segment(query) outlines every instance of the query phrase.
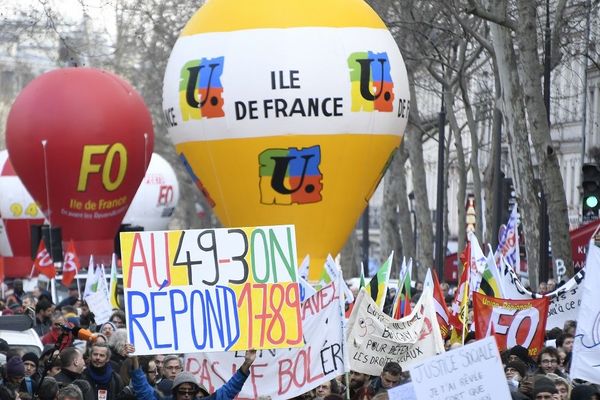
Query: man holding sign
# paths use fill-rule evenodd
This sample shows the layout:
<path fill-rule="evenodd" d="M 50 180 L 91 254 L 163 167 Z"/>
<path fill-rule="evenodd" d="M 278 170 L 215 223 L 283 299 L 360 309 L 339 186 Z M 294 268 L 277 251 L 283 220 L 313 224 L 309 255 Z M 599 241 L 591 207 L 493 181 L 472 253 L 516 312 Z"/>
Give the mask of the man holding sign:
<path fill-rule="evenodd" d="M 208 390 L 203 386 L 199 384 L 198 379 L 192 374 L 188 372 L 181 372 L 175 377 L 171 391 L 173 395 L 162 398 L 164 400 L 214 399 L 221 400 L 232 400 L 238 395 L 250 373 L 250 368 L 256 358 L 256 350 L 246 350 L 244 363 L 240 367 L 229 380 L 213 394 L 209 394 Z M 159 398 L 155 391 L 146 379 L 142 370 L 139 366 L 139 361 L 136 355 L 132 357 L 132 365 L 133 369 L 131 377 L 134 393 L 138 400 L 158 400 Z M 126 344 L 126 352 L 129 354 L 135 353 L 134 345 Z"/>

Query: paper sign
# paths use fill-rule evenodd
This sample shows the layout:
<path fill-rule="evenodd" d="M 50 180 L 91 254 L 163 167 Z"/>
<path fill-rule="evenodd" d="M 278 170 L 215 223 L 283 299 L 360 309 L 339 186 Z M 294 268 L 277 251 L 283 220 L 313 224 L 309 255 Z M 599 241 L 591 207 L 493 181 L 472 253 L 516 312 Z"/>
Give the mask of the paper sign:
<path fill-rule="evenodd" d="M 306 344 L 303 348 L 268 350 L 259 351 L 256 360 L 251 368 L 251 373 L 237 399 L 244 400 L 256 399 L 260 396 L 267 396 L 274 400 L 292 398 L 300 395 L 348 371 L 348 363 L 345 358 L 346 352 L 343 313 L 343 305 L 340 299 L 339 282 L 334 282 L 320 290 L 303 304 L 303 322 Z M 228 353 L 202 353 L 186 355 L 184 360 L 185 370 L 197 376 L 201 383 L 212 393 L 221 386 L 244 361 L 244 352 L 230 352 Z"/>
<path fill-rule="evenodd" d="M 99 325 L 109 321 L 110 317 L 112 314 L 112 308 L 108 298 L 103 291 L 98 291 L 92 293 L 85 297 L 85 300 L 90 310 L 94 315 L 95 322 Z"/>
<path fill-rule="evenodd" d="M 300 300 L 297 278 L 297 259 L 294 227 L 288 225 L 244 228 L 121 233 L 124 292 L 129 341 L 136 346 L 136 354 L 192 353 L 196 352 L 298 347 L 303 345 Z"/>
<path fill-rule="evenodd" d="M 376 376 L 380 374 L 385 364 L 389 361 L 394 361 L 398 363 L 404 368 L 414 362 L 426 358 L 444 351 L 436 314 L 433 304 L 433 299 L 431 288 L 426 288 L 410 316 L 396 320 L 383 313 L 363 288 L 358 296 L 348 323 L 348 345 L 351 370 Z"/>
<path fill-rule="evenodd" d="M 417 400 L 416 394 L 413 382 L 408 382 L 408 383 L 392 388 L 387 391 L 389 399 L 392 400 Z"/>
<path fill-rule="evenodd" d="M 443 400 L 450 399 L 473 400 L 510 400 L 511 397 L 496 343 L 492 336 L 487 338 L 427 359 L 426 361 L 412 364 L 409 369 L 416 394 L 417 400 Z"/>

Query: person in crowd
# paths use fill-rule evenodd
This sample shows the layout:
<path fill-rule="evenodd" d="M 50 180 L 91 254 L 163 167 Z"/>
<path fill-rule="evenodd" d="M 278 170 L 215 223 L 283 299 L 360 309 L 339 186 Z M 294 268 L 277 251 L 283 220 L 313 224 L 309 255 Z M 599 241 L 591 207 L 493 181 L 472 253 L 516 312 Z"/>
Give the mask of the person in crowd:
<path fill-rule="evenodd" d="M 24 366 L 24 378 L 22 382 L 21 381 L 20 391 L 33 395 L 37 390 L 40 377 L 38 371 L 39 358 L 36 354 L 32 352 L 28 352 L 23 355 L 22 359 Z"/>
<path fill-rule="evenodd" d="M 319 385 L 315 389 L 315 395 L 314 399 L 318 400 L 322 400 L 327 396 L 333 394 L 339 394 L 339 387 L 338 383 L 335 379 L 329 380 L 331 381 L 326 381 Z"/>
<path fill-rule="evenodd" d="M 22 382 L 24 378 L 25 372 L 25 368 L 22 360 L 19 356 L 13 355 L 14 356 L 7 355 L 8 359 L 4 367 L 4 376 L 0 382 L 0 385 L 4 385 L 12 390 L 18 391 Z"/>
<path fill-rule="evenodd" d="M 114 324 L 117 329 L 121 329 L 126 327 L 126 318 L 125 313 L 121 310 L 115 310 L 109 319 L 110 322 Z"/>
<path fill-rule="evenodd" d="M 565 351 L 567 354 L 572 352 L 573 348 L 574 341 L 574 337 L 572 334 L 568 333 L 563 333 L 557 337 L 556 341 L 556 345 L 557 349 L 561 349 Z"/>
<path fill-rule="evenodd" d="M 527 368 L 526 364 L 522 361 L 517 358 L 508 362 L 505 367 L 505 372 L 506 378 L 510 388 L 511 392 L 516 392 L 522 379 L 526 376 L 527 372 Z"/>
<path fill-rule="evenodd" d="M 57 400 L 84 400 L 83 395 L 81 391 L 78 386 L 76 386 L 71 384 L 59 390 L 57 396 Z"/>
<path fill-rule="evenodd" d="M 80 307 L 80 311 L 79 315 L 80 321 L 80 326 L 86 329 L 88 329 L 94 332 L 97 328 L 93 314 L 90 310 L 88 305 L 86 301 L 82 301 Z"/>
<path fill-rule="evenodd" d="M 355 399 L 364 400 L 370 400 L 377 394 L 382 391 L 385 391 L 400 384 L 402 373 L 402 368 L 397 362 L 389 362 L 384 365 L 381 375 L 372 379 L 369 384 L 358 392 Z"/>
<path fill-rule="evenodd" d="M 125 351 L 125 345 L 127 342 L 127 331 L 121 328 L 112 333 L 108 341 L 108 345 L 111 351 L 111 358 L 110 360 L 113 365 L 113 369 L 116 371 L 120 371 L 120 367 L 123 362 L 127 359 L 127 355 Z"/>
<path fill-rule="evenodd" d="M 51 324 L 50 331 L 41 337 L 42 344 L 56 344 L 60 337 L 63 332 L 63 326 L 65 326 L 66 321 L 64 317 L 60 311 L 54 311 L 51 316 Z M 67 346 L 70 339 L 67 335 L 63 335 L 64 344 Z"/>
<path fill-rule="evenodd" d="M 569 400 L 572 387 L 568 381 L 564 378 L 552 373 L 548 373 L 550 374 L 546 374 L 546 377 L 550 378 L 554 383 L 557 389 L 560 400 Z"/>
<path fill-rule="evenodd" d="M 109 362 L 111 355 L 109 347 L 105 344 L 94 343 L 91 348 L 90 364 L 84 372 L 83 376 L 91 385 L 93 390 L 94 400 L 116 400 L 118 395 L 124 387 L 123 383 L 118 373 L 114 371 L 111 363 Z"/>
<path fill-rule="evenodd" d="M 52 303 L 46 300 L 38 301 L 35 307 L 35 324 L 34 329 L 39 336 L 41 337 L 50 332 L 51 320 L 50 318 L 54 310 Z"/>
<path fill-rule="evenodd" d="M 37 394 L 40 400 L 55 400 L 59 389 L 59 384 L 53 377 L 47 376 L 40 382 L 40 386 Z"/>
<path fill-rule="evenodd" d="M 115 325 L 111 322 L 107 322 L 103 324 L 102 324 L 99 331 L 102 335 L 103 334 L 108 340 L 116 330 L 116 329 Z"/>
<path fill-rule="evenodd" d="M 576 333 L 577 321 L 573 320 L 566 320 L 563 326 L 563 332 L 566 334 L 570 334 L 574 337 Z"/>
<path fill-rule="evenodd" d="M 547 293 L 551 293 L 552 292 L 556 289 L 556 280 L 552 278 L 549 278 L 547 282 Z"/>
<path fill-rule="evenodd" d="M 369 375 L 361 373 L 354 371 L 350 371 L 349 376 L 349 394 L 351 399 L 353 399 L 357 392 L 358 392 L 368 383 L 369 379 Z"/>
<path fill-rule="evenodd" d="M 157 355 L 155 355 L 154 359 L 157 369 L 156 385 L 157 384 L 158 384 L 162 378 L 163 371 L 163 364 L 165 356 L 161 354 Z"/>
<path fill-rule="evenodd" d="M 581 384 L 576 386 L 572 388 L 570 400 L 600 400 L 600 392 L 596 386 L 585 384 Z"/>
<path fill-rule="evenodd" d="M 17 391 L 8 387 L 4 386 L 0 386 L 0 400 L 20 400 L 20 397 Z"/>
<path fill-rule="evenodd" d="M 182 371 L 183 367 L 181 360 L 178 355 L 168 355 L 164 357 L 162 372 L 162 379 L 157 383 L 157 388 L 164 396 L 168 396 L 171 392 L 172 387 L 174 379 L 179 372 Z"/>
<path fill-rule="evenodd" d="M 250 369 L 256 358 L 256 350 L 248 350 L 245 354 L 244 362 L 228 381 L 214 393 L 210 394 L 206 388 L 200 384 L 195 376 L 188 372 L 180 372 L 176 375 L 172 385 L 171 396 L 167 397 L 166 400 L 180 400 L 203 399 L 232 400 L 238 395 L 250 373 Z M 132 377 L 133 389 L 138 400 L 157 400 L 156 393 L 144 377 L 144 373 L 139 367 L 138 358 L 134 356 Z M 128 354 L 134 353 L 135 349 L 131 344 L 127 344 L 127 350 Z"/>
<path fill-rule="evenodd" d="M 531 358 L 528 351 L 524 346 L 516 345 L 508 350 L 508 355 L 506 360 L 511 361 L 518 359 L 524 362 L 527 366 L 527 373 L 531 373 L 537 369 L 537 365 L 536 361 Z"/>
<path fill-rule="evenodd" d="M 533 400 L 554 400 L 555 396 L 558 392 L 555 385 L 553 381 L 545 376 L 537 376 L 534 381 L 532 395 Z"/>
<path fill-rule="evenodd" d="M 82 352 L 74 347 L 68 347 L 60 352 L 59 358 L 61 370 L 55 377 L 62 387 L 67 385 L 78 379 L 81 379 L 86 366 L 84 360 Z"/>
<path fill-rule="evenodd" d="M 68 291 L 68 295 L 63 300 L 58 303 L 56 307 L 57 309 L 61 309 L 66 306 L 74 306 L 78 303 L 79 299 L 79 291 L 76 282 L 74 282 L 69 286 Z"/>
<path fill-rule="evenodd" d="M 566 379 L 566 377 L 558 368 L 558 360 L 559 356 L 557 351 L 555 347 L 543 347 L 539 354 L 538 361 L 538 370 L 536 370 L 536 374 L 544 375 L 549 373 L 553 373 Z"/>
<path fill-rule="evenodd" d="M 21 300 L 22 300 L 23 313 L 30 315 L 28 311 L 29 310 L 33 310 L 33 317 L 35 320 L 35 308 L 37 303 L 37 299 L 30 293 L 26 293 L 22 296 Z"/>
<path fill-rule="evenodd" d="M 84 379 L 77 379 L 72 382 L 72 385 L 74 385 L 78 387 L 81 391 L 83 396 L 83 400 L 93 400 L 94 398 L 92 387 L 88 381 Z"/>

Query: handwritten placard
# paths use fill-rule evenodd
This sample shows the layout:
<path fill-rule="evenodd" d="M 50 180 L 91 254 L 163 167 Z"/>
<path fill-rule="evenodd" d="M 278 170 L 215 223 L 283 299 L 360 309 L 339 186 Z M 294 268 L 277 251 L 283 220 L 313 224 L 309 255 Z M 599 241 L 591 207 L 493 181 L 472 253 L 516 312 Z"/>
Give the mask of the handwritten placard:
<path fill-rule="evenodd" d="M 487 338 L 430 358 L 425 361 L 412 364 L 409 368 L 417 400 L 451 399 L 474 400 L 510 400 L 511 398 L 500 357 L 494 337 Z"/>
<path fill-rule="evenodd" d="M 303 303 L 302 309 L 304 333 L 306 344 L 303 348 L 266 350 L 257 352 L 257 358 L 250 370 L 250 375 L 236 399 L 241 400 L 257 399 L 261 396 L 276 399 L 286 399 L 298 396 L 348 371 L 349 365 L 346 355 L 345 335 L 343 310 L 344 306 L 341 299 L 340 281 L 327 285 Z M 189 354 L 185 356 L 185 370 L 197 376 L 201 384 L 212 393 L 224 384 L 233 371 L 237 370 L 244 359 L 244 352 L 226 352 L 224 353 L 203 353 Z"/>
<path fill-rule="evenodd" d="M 148 354 L 243 350 L 251 348 L 264 349 L 298 347 L 304 344 L 302 333 L 300 299 L 297 278 L 297 258 L 294 226 L 287 225 L 243 228 L 121 233 L 121 239 L 125 301 L 129 339 L 136 347 L 136 354 Z"/>

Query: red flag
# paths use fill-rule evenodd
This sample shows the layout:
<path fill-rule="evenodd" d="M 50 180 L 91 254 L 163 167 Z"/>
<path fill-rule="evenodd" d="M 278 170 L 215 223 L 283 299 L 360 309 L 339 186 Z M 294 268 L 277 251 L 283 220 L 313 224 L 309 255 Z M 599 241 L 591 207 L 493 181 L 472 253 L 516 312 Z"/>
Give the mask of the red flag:
<path fill-rule="evenodd" d="M 56 273 L 54 265 L 51 257 L 49 253 L 46 248 L 43 240 L 41 240 L 38 249 L 36 257 L 34 261 L 34 266 L 35 270 L 51 279 L 55 277 Z"/>
<path fill-rule="evenodd" d="M 433 269 L 433 289 L 434 305 L 436 310 L 437 318 L 441 333 L 443 339 L 448 339 L 450 335 L 449 312 L 445 300 L 437 275 L 437 273 Z"/>
<path fill-rule="evenodd" d="M 69 287 L 71 284 L 81 266 L 79 259 L 76 252 L 75 246 L 73 240 L 71 240 L 68 245 L 66 252 L 64 253 L 64 257 L 62 277 L 62 283 L 65 287 Z"/>
<path fill-rule="evenodd" d="M 473 294 L 475 329 L 475 335 L 478 340 L 493 334 L 496 338 L 498 349 L 502 351 L 518 344 L 528 349 L 530 357 L 535 358 L 544 345 L 546 323 L 547 319 L 550 300 L 547 296 L 538 299 L 516 300 L 495 298 L 478 293 Z"/>

